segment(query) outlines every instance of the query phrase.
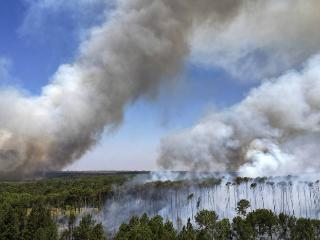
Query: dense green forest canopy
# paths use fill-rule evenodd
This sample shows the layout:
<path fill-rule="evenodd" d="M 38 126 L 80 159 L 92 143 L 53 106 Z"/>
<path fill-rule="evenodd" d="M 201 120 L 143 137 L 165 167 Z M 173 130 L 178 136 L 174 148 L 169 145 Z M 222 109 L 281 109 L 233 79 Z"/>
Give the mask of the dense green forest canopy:
<path fill-rule="evenodd" d="M 142 212 L 137 216 L 133 216 L 130 221 L 122 224 L 116 232 L 107 232 L 105 227 L 95 218 L 94 213 L 83 215 L 81 209 L 86 208 L 96 209 L 99 213 L 109 197 L 116 193 L 114 188 L 128 188 L 140 195 L 141 190 L 146 191 L 166 189 L 179 189 L 190 185 L 205 188 L 223 184 L 236 186 L 244 183 L 251 188 L 256 188 L 258 184 L 275 184 L 267 178 L 259 178 L 255 179 L 236 177 L 223 182 L 221 178 L 190 179 L 171 181 L 141 181 L 133 185 L 131 180 L 141 173 L 136 173 L 80 174 L 60 174 L 45 178 L 22 181 L 0 181 L 0 240 L 103 240 L 107 239 L 126 240 L 190 240 L 237 239 L 241 240 L 260 239 L 320 239 L 320 221 L 315 219 L 299 218 L 282 213 L 278 214 L 266 209 L 257 209 L 249 212 L 251 202 L 245 199 L 239 201 L 236 210 L 237 216 L 232 219 L 220 219 L 216 212 L 203 209 L 199 210 L 193 219 L 181 219 L 185 224 L 177 224 L 158 216 L 148 216 Z M 191 192 L 188 198 L 193 197 Z M 63 223 L 59 222 L 63 218 Z"/>
<path fill-rule="evenodd" d="M 30 208 L 40 202 L 51 208 L 58 208 L 75 207 L 79 208 L 88 206 L 98 208 L 102 207 L 106 198 L 112 194 L 112 186 L 121 185 L 134 176 L 136 174 L 119 174 L 103 175 L 97 174 L 99 175 L 83 176 L 77 176 L 67 177 L 67 176 L 56 178 L 35 180 L 8 182 L 4 181 L 0 182 L 0 201 L 3 202 L 5 201 L 13 205 Z"/>
<path fill-rule="evenodd" d="M 166 240 L 170 239 L 175 240 L 253 240 L 257 239 L 302 240 L 311 240 L 320 239 L 320 221 L 302 218 L 297 218 L 283 214 L 278 215 L 267 209 L 258 209 L 247 214 L 243 209 L 243 204 L 248 207 L 248 203 L 244 200 L 238 203 L 239 211 L 239 215 L 231 220 L 227 219 L 223 219 L 219 220 L 218 217 L 214 211 L 202 210 L 198 212 L 195 218 L 195 224 L 189 218 L 186 225 L 179 230 L 175 229 L 172 222 L 166 221 L 160 216 L 156 216 L 149 218 L 145 213 L 140 217 L 132 217 L 128 223 L 123 223 L 120 227 L 114 238 L 117 240 Z"/>

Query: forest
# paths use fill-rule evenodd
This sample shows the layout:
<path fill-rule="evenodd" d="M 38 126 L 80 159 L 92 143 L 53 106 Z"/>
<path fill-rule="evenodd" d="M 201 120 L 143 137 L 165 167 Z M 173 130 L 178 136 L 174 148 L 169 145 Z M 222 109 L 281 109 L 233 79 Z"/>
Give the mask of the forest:
<path fill-rule="evenodd" d="M 259 178 L 255 179 L 236 177 L 229 178 L 211 177 L 193 179 L 182 177 L 172 180 L 161 181 L 149 180 L 146 173 L 131 173 L 115 174 L 98 174 L 62 175 L 22 181 L 1 181 L 0 186 L 0 239 L 7 240 L 101 240 L 105 239 L 126 240 L 144 240 L 171 239 L 182 240 L 193 239 L 197 240 L 224 239 L 320 239 L 320 225 L 317 199 L 318 181 L 310 182 L 296 181 L 292 178 L 278 179 Z M 301 198 L 297 205 L 290 198 L 299 191 L 305 193 L 305 199 Z M 304 201 L 313 201 L 313 205 L 309 203 L 303 206 Z M 268 201 L 267 194 L 274 194 Z"/>
<path fill-rule="evenodd" d="M 108 196 L 112 195 L 112 186 L 116 185 L 120 185 L 131 178 L 131 175 L 123 174 L 84 174 L 76 175 L 71 174 L 59 176 L 24 181 L 0 181 L 0 239 L 23 239 L 27 240 L 46 239 L 50 240 L 61 239 L 103 239 L 105 234 L 101 224 L 96 224 L 91 215 L 84 215 L 77 227 L 75 226 L 77 218 L 87 208 L 91 208 L 91 213 L 98 212 L 102 209 L 104 202 Z M 72 226 L 72 238 L 64 232 L 65 225 Z"/>

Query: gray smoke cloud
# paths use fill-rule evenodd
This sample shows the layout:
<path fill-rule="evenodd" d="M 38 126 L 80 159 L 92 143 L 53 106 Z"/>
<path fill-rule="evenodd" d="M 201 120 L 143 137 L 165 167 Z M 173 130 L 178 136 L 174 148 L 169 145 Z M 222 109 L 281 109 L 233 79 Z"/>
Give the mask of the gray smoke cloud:
<path fill-rule="evenodd" d="M 186 57 L 190 54 L 194 33 L 204 25 L 213 29 L 229 29 L 236 20 L 249 10 L 257 8 L 257 1 L 249 0 L 137 0 L 118 1 L 115 11 L 107 16 L 105 23 L 91 30 L 89 36 L 80 46 L 78 56 L 74 63 L 61 65 L 52 78 L 50 84 L 44 87 L 40 96 L 31 96 L 20 90 L 9 88 L 0 91 L 0 168 L 2 173 L 28 174 L 37 171 L 61 169 L 80 157 L 98 141 L 104 129 L 115 127 L 121 123 L 125 106 L 142 96 L 154 96 L 159 85 L 168 81 L 178 72 Z M 272 121 L 259 111 L 247 112 L 239 106 L 237 111 L 245 115 L 237 120 L 234 114 L 215 114 L 201 124 L 196 131 L 207 133 L 207 124 L 211 134 L 199 134 L 199 149 L 206 148 L 208 142 L 218 142 L 207 154 L 204 152 L 202 157 L 193 153 L 195 163 L 203 163 L 199 159 L 208 159 L 213 155 L 218 155 L 215 162 L 222 166 L 239 166 L 238 162 L 230 160 L 239 154 L 252 139 L 251 135 L 257 135 L 265 138 L 272 137 L 279 138 L 278 126 L 268 126 L 281 117 L 274 113 Z M 309 49 L 320 40 L 317 27 L 318 13 L 314 11 L 319 8 L 319 1 L 311 0 L 305 5 L 299 0 L 291 1 L 296 10 L 292 13 L 279 17 L 278 23 L 286 27 L 292 16 L 303 17 L 309 21 L 302 21 L 302 25 L 289 27 L 294 29 L 303 28 L 303 33 L 316 39 L 305 44 L 296 44 L 305 57 L 310 53 Z M 292 40 L 292 34 L 280 39 L 273 45 L 280 48 Z M 161 162 L 168 165 L 171 154 L 165 142 L 164 150 Z M 243 120 L 244 130 L 233 129 L 233 125 L 227 122 L 235 122 L 239 125 Z M 306 15 L 303 10 L 306 5 L 315 10 Z M 249 128 L 246 123 L 253 118 L 260 118 Z M 240 137 L 226 143 L 220 139 L 229 139 L 234 134 Z M 275 28 L 273 34 L 283 34 L 283 28 Z M 272 7 L 276 1 L 268 1 L 267 6 Z M 299 38 L 296 42 L 301 43 L 306 38 Z M 245 21 L 256 21 L 258 20 L 249 18 Z M 216 126 L 210 127 L 211 122 L 215 122 Z M 189 150 L 182 155 L 189 156 Z M 230 121 L 223 120 L 229 115 Z M 179 149 L 184 149 L 182 142 Z M 299 114 L 298 110 L 291 115 Z M 236 130 L 242 133 L 232 133 Z M 292 47 L 286 50 L 292 51 Z M 244 158 L 239 162 L 245 162 Z"/>
<path fill-rule="evenodd" d="M 196 64 L 203 64 L 209 67 L 219 67 L 225 70 L 230 74 L 242 81 L 257 81 L 276 76 L 291 68 L 298 66 L 312 55 L 319 51 L 320 41 L 320 33 L 318 30 L 318 24 L 320 21 L 320 16 L 317 12 L 320 6 L 320 2 L 316 0 L 286 0 L 282 1 L 274 0 L 255 0 L 246 5 L 242 10 L 228 25 L 223 27 L 214 27 L 209 24 L 197 29 L 191 42 L 192 47 L 191 56 L 191 61 Z"/>
<path fill-rule="evenodd" d="M 252 90 L 242 102 L 225 111 L 211 113 L 190 129 L 170 135 L 162 140 L 161 151 L 159 162 L 164 168 L 172 168 L 178 166 L 183 166 L 189 169 L 210 169 L 223 171 L 228 170 L 238 171 L 243 175 L 249 176 L 274 175 L 314 171 L 319 170 L 320 166 L 316 153 L 320 138 L 320 56 L 315 56 L 308 61 L 300 72 L 292 70 L 277 79 L 272 79 L 263 83 L 260 87 Z"/>
<path fill-rule="evenodd" d="M 80 157 L 92 146 L 96 143 L 105 127 L 113 127 L 121 123 L 124 108 L 127 104 L 144 95 L 149 96 L 154 95 L 159 84 L 177 73 L 189 51 L 188 38 L 194 28 L 204 21 L 211 21 L 218 24 L 226 22 L 234 16 L 241 5 L 242 1 L 235 0 L 217 1 L 202 0 L 198 1 L 188 0 L 132 0 L 128 1 L 119 1 L 117 8 L 108 18 L 104 24 L 91 30 L 90 37 L 81 44 L 77 60 L 72 64 L 61 65 L 52 78 L 50 84 L 44 87 L 40 96 L 34 97 L 15 89 L 2 89 L 0 93 L 0 168 L 2 173 L 28 174 L 37 171 L 60 169 Z"/>

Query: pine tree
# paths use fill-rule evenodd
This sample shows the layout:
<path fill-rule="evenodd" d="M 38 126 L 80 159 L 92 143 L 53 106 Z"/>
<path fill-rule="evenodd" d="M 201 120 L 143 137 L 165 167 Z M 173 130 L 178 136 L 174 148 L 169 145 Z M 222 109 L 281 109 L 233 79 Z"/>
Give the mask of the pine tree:
<path fill-rule="evenodd" d="M 46 209 L 40 206 L 38 206 L 32 210 L 27 220 L 27 224 L 25 229 L 23 233 L 23 236 L 24 240 L 57 240 L 58 238 L 58 232 L 56 223 L 51 218 L 49 210 Z"/>
<path fill-rule="evenodd" d="M 17 213 L 14 208 L 12 208 L 9 204 L 5 203 L 0 207 L 0 239 L 3 240 L 18 240 L 19 238 L 19 226 L 18 217 Z"/>
<path fill-rule="evenodd" d="M 73 232 L 73 236 L 74 240 L 106 240 L 105 234 L 104 233 L 103 228 L 101 224 L 95 224 L 97 223 L 93 220 L 91 215 L 89 214 L 84 216 L 80 222 L 79 226 L 75 227 Z"/>

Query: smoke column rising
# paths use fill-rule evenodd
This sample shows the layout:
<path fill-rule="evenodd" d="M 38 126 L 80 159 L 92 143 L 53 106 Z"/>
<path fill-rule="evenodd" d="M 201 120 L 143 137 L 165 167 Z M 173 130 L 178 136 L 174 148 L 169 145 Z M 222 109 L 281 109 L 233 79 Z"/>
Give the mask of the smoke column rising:
<path fill-rule="evenodd" d="M 143 95 L 151 95 L 155 93 L 160 82 L 177 73 L 184 59 L 189 52 L 188 37 L 193 27 L 202 22 L 211 20 L 217 24 L 227 21 L 234 15 L 239 8 L 242 1 L 235 0 L 217 1 L 201 0 L 196 2 L 192 0 L 132 0 L 128 1 L 119 1 L 117 9 L 105 23 L 91 31 L 90 37 L 81 44 L 77 60 L 72 64 L 61 65 L 51 80 L 50 84 L 43 88 L 42 94 L 36 97 L 28 96 L 20 91 L 13 89 L 5 89 L 0 92 L 0 168 L 2 172 L 7 173 L 29 174 L 35 171 L 60 169 L 81 156 L 97 141 L 105 126 L 111 127 L 115 126 L 121 122 L 124 108 L 128 103 Z"/>
<path fill-rule="evenodd" d="M 186 166 L 190 169 L 205 169 L 239 171 L 242 175 L 254 177 L 264 175 L 277 175 L 313 171 L 319 170 L 319 162 L 316 155 L 317 149 L 315 145 L 319 144 L 320 130 L 320 56 L 314 56 L 305 66 L 301 72 L 290 71 L 277 79 L 272 79 L 263 83 L 260 87 L 253 89 L 243 101 L 230 109 L 220 112 L 214 112 L 207 116 L 190 129 L 170 135 L 162 140 L 160 164 L 166 168 L 172 168 L 178 165 Z"/>
<path fill-rule="evenodd" d="M 195 31 L 200 29 L 203 24 L 222 31 L 246 12 L 254 12 L 256 8 L 261 8 L 261 1 L 241 0 L 129 0 L 118 2 L 117 8 L 103 24 L 91 30 L 88 38 L 80 44 L 78 57 L 74 63 L 61 65 L 52 78 L 49 85 L 44 87 L 41 96 L 31 96 L 20 90 L 9 88 L 0 90 L 0 168 L 3 173 L 21 175 L 40 171 L 60 169 L 79 158 L 98 141 L 105 127 L 114 127 L 121 123 L 125 106 L 141 96 L 151 96 L 155 94 L 159 85 L 168 81 L 178 72 L 190 52 L 190 41 Z M 297 111 L 292 110 L 289 117 L 293 122 L 296 116 L 308 121 L 299 127 L 289 121 L 288 126 L 282 126 L 279 120 L 285 117 L 279 109 L 266 109 L 274 106 L 268 100 L 260 107 L 253 94 L 239 107 L 234 110 L 244 116 L 238 119 L 234 113 L 222 114 L 215 114 L 195 128 L 196 135 L 204 136 L 193 146 L 194 152 L 187 151 L 183 153 L 177 150 L 190 150 L 184 148 L 189 143 L 175 143 L 175 150 L 164 143 L 161 163 L 165 166 L 171 166 L 170 161 L 179 158 L 185 163 L 190 162 L 190 157 L 195 156 L 194 162 L 201 163 L 200 158 L 228 169 L 234 169 L 247 162 L 242 152 L 256 138 L 280 140 L 305 131 L 310 132 L 310 128 L 315 126 L 316 116 L 307 111 L 306 116 L 304 106 L 310 107 L 310 111 L 317 111 L 318 105 L 316 94 L 300 88 L 304 86 L 305 81 L 301 80 L 292 85 L 302 99 L 297 105 Z M 300 0 L 290 1 L 295 10 L 292 14 L 285 14 L 276 22 L 284 24 L 292 19 L 304 19 L 301 26 L 314 40 L 303 44 L 304 38 L 299 38 L 295 44 L 306 57 L 320 41 L 317 25 L 318 13 L 313 11 L 305 15 L 307 9 L 319 9 L 319 0 L 310 0 L 305 6 Z M 300 34 L 293 27 L 290 36 L 273 41 L 275 47 L 281 47 L 292 37 Z M 269 25 L 270 29 L 266 29 L 264 37 L 282 34 L 282 30 Z M 209 142 L 217 142 L 210 145 L 210 150 L 199 153 L 199 149 L 206 148 Z M 278 1 L 267 2 L 269 10 Z M 241 121 L 244 126 L 243 130 L 239 130 Z M 237 156 L 243 157 L 238 161 L 234 160 Z M 261 88 L 273 87 L 266 84 Z M 307 83 L 315 84 L 317 79 Z M 312 97 L 306 101 L 304 97 Z M 193 137 L 186 141 L 194 141 Z M 167 142 L 174 143 L 172 139 Z"/>

